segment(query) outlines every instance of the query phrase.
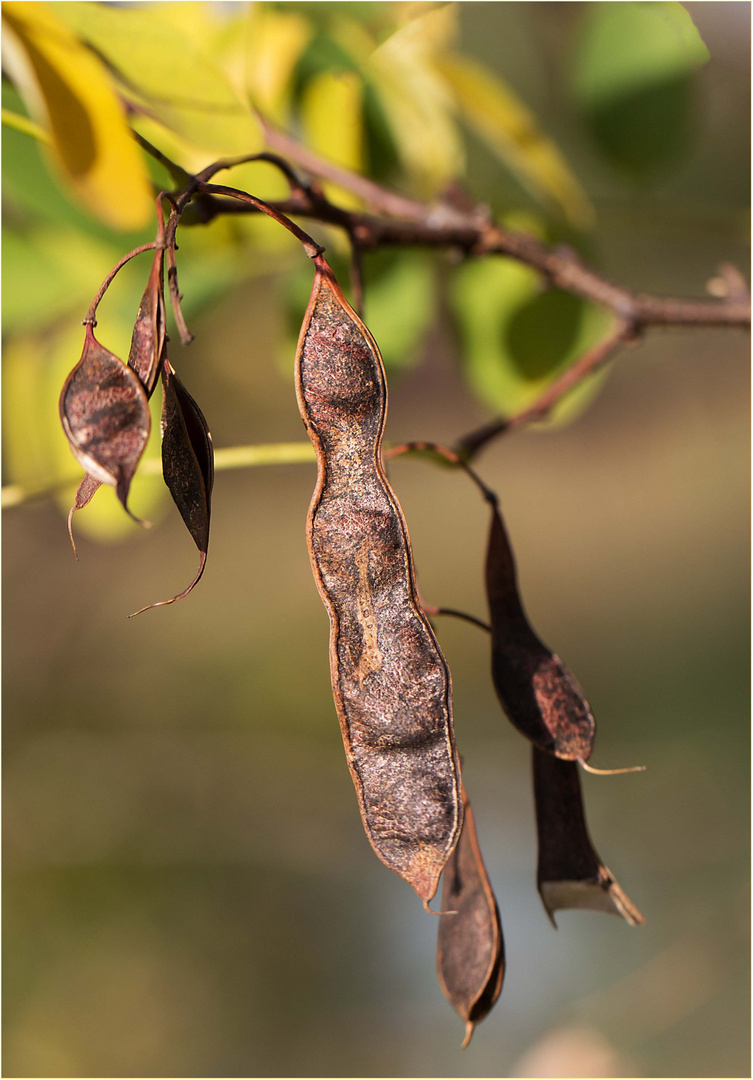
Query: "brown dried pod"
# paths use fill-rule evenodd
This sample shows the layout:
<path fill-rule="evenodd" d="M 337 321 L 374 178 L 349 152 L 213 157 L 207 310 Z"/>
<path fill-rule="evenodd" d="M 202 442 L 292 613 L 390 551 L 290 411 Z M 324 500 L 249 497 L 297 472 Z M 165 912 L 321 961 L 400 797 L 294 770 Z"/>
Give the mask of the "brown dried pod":
<path fill-rule="evenodd" d="M 573 908 L 598 910 L 621 916 L 632 925 L 644 924 L 645 918 L 624 893 L 610 872 L 602 863 L 591 842 L 586 823 L 577 763 L 560 760 L 533 747 L 534 790 L 538 839 L 538 859 L 537 882 L 540 895 L 552 922 L 554 910 Z"/>
<path fill-rule="evenodd" d="M 325 260 L 319 256 L 311 297 L 303 323 L 297 351 L 296 384 L 299 407 L 318 458 L 318 478 L 307 521 L 307 536 L 315 579 L 331 621 L 330 656 L 333 691 L 348 760 L 368 838 L 382 861 L 409 882 L 426 904 L 434 896 L 440 875 L 459 836 L 462 816 L 459 768 L 453 735 L 450 673 L 417 596 L 410 542 L 402 511 L 385 475 L 380 454 L 388 390 L 377 344 L 345 299 Z"/>
<path fill-rule="evenodd" d="M 148 282 L 142 298 L 132 336 L 128 365 L 136 374 L 145 390 L 148 400 L 152 395 L 159 371 L 159 365 L 165 345 L 165 309 L 163 291 L 163 274 L 164 250 L 158 249 L 155 254 Z M 80 483 L 73 506 L 69 513 L 68 524 L 70 539 L 76 555 L 76 548 L 72 530 L 73 514 L 87 505 L 101 485 L 101 481 L 87 474 Z"/>
<path fill-rule="evenodd" d="M 163 477 L 177 507 L 200 553 L 199 569 L 195 578 L 185 590 L 170 599 L 148 605 L 133 614 L 137 615 L 150 608 L 171 604 L 189 594 L 201 578 L 206 564 L 209 537 L 212 491 L 214 479 L 214 459 L 211 435 L 205 417 L 197 404 L 179 380 L 168 359 L 164 357 L 162 365 L 163 405 L 161 424 Z"/>
<path fill-rule="evenodd" d="M 493 506 L 486 566 L 486 583 L 492 630 L 492 674 L 497 695 L 508 717 L 515 727 L 538 747 L 566 760 L 587 760 L 593 749 L 595 723 L 589 706 L 579 685 L 562 661 L 541 642 L 529 624 L 519 595 L 514 557 L 498 506 Z"/>
<path fill-rule="evenodd" d="M 152 394 L 156 384 L 165 343 L 166 331 L 164 293 L 164 250 L 158 248 L 155 252 L 154 258 L 146 288 L 142 297 L 132 335 L 128 365 L 138 376 L 149 399 Z"/>
<path fill-rule="evenodd" d="M 75 512 L 87 506 L 98 489 L 102 486 L 100 481 L 86 473 L 79 484 L 74 501 L 68 516 L 68 530 L 75 557 L 78 558 L 77 551 L 73 535 L 72 526 L 73 516 Z"/>
<path fill-rule="evenodd" d="M 118 498 L 126 510 L 129 486 L 148 439 L 151 421 L 146 393 L 137 375 L 95 339 L 92 324 L 87 324 L 82 357 L 65 382 L 59 404 L 61 421 L 73 454 L 92 478 L 115 487 Z"/>
<path fill-rule="evenodd" d="M 498 999 L 502 986 L 505 968 L 502 929 L 497 903 L 485 869 L 476 834 L 474 818 L 466 793 L 463 787 L 464 814 L 461 835 L 444 871 L 442 893 L 442 910 L 437 945 L 437 968 L 440 985 L 449 1002 L 467 1024 L 463 1048 L 469 1044 L 476 1024 L 486 1017 Z"/>

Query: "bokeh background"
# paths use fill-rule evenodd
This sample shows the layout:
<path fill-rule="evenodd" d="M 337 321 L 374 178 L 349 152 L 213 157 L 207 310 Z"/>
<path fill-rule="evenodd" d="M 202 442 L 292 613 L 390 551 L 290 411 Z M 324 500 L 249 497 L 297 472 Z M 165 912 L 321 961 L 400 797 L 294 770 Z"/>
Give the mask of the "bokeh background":
<path fill-rule="evenodd" d="M 562 912 L 552 930 L 538 898 L 529 748 L 507 723 L 490 688 L 488 640 L 471 626 L 446 619 L 436 627 L 454 678 L 457 734 L 482 846 L 504 925 L 508 970 L 500 1003 L 461 1053 L 462 1024 L 441 996 L 433 969 L 436 926 L 408 887 L 375 859 L 361 827 L 329 688 L 327 620 L 312 580 L 302 531 L 316 471 L 310 463 L 217 473 L 208 570 L 189 600 L 127 621 L 128 612 L 181 589 L 194 572 L 196 552 L 154 479 L 134 488 L 134 506 L 156 521 L 148 533 L 120 520 L 109 490 L 77 517 L 80 563 L 71 556 L 63 513 L 72 492 L 24 500 L 4 511 L 4 1075 L 9 1076 L 211 1076 L 736 1077 L 749 1075 L 749 344 L 740 330 L 657 331 L 618 357 L 596 400 L 570 424 L 502 439 L 480 458 L 481 475 L 501 494 L 531 621 L 582 682 L 599 723 L 595 765 L 646 765 L 645 774 L 583 778 L 588 818 L 598 852 L 648 920 L 639 930 L 595 912 Z M 459 49 L 498 75 L 552 137 L 593 205 L 593 226 L 543 206 L 474 133 L 465 134 L 465 190 L 549 236 L 573 238 L 608 276 L 642 291 L 701 296 L 720 262 L 748 265 L 749 4 L 685 3 L 711 58 L 616 98 L 610 121 L 588 104 L 589 38 L 611 33 L 615 72 L 628 34 L 596 25 L 596 10 L 675 5 L 463 3 L 456 10 Z M 81 346 L 79 321 L 106 271 L 130 243 L 87 214 L 47 168 L 29 136 L 5 129 L 5 483 L 32 487 L 77 474 L 57 442 L 56 393 Z M 173 363 L 210 420 L 216 447 L 302 440 L 292 385 L 291 334 L 309 273 L 296 252 L 257 226 L 221 223 L 181 236 L 181 282 L 196 339 L 188 350 L 172 345 Z M 452 257 L 417 260 L 414 281 L 432 281 L 424 327 L 412 327 L 411 364 L 392 359 L 387 439 L 453 440 L 495 414 L 494 391 L 474 379 Z M 410 525 L 422 593 L 430 602 L 485 615 L 481 574 L 487 511 L 465 479 L 424 461 L 400 459 L 389 470 Z M 99 313 L 104 341 L 125 341 L 147 269 L 141 266 Z M 280 5 L 308 19 L 314 7 L 367 27 L 367 5 Z M 386 275 L 384 335 L 402 322 L 399 292 Z M 178 4 L 189 28 L 203 4 Z M 240 20 L 247 5 L 213 5 Z M 403 186 L 430 184 L 403 168 Z M 385 267 L 366 258 L 367 283 Z M 6 85 L 9 108 L 24 108 Z M 668 153 L 669 129 L 683 136 Z"/>

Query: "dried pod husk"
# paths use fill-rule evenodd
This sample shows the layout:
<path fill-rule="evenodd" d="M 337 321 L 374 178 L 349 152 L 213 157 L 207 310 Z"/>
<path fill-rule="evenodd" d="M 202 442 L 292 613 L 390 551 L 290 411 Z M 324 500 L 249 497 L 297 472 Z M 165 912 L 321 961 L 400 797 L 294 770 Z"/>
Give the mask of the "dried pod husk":
<path fill-rule="evenodd" d="M 602 863 L 590 839 L 585 818 L 578 765 L 573 762 L 563 761 L 534 747 L 533 752 L 534 789 L 538 840 L 537 885 L 544 905 L 552 921 L 554 910 L 573 908 L 598 910 L 621 916 L 633 926 L 645 923 L 644 917 L 622 890 L 610 872 Z"/>
<path fill-rule="evenodd" d="M 508 717 L 515 727 L 538 747 L 565 760 L 587 760 L 592 752 L 595 733 L 595 724 L 590 708 L 579 685 L 562 661 L 541 642 L 530 626 L 519 595 L 514 557 L 499 509 L 493 506 L 486 565 L 486 583 L 492 630 L 492 674 L 497 695 Z"/>
<path fill-rule="evenodd" d="M 505 968 L 503 935 L 498 907 L 484 864 L 478 843 L 473 813 L 463 788 L 464 815 L 461 835 L 444 871 L 442 891 L 442 908 L 437 945 L 437 968 L 440 985 L 449 1002 L 467 1024 L 463 1048 L 468 1045 L 476 1024 L 486 1017 L 498 999 L 502 986 Z"/>
<path fill-rule="evenodd" d="M 146 288 L 142 297 L 132 335 L 128 361 L 128 366 L 136 373 L 145 389 L 148 398 L 152 396 L 158 377 L 165 344 L 166 331 L 164 293 L 164 249 L 156 249 Z"/>
<path fill-rule="evenodd" d="M 132 336 L 128 364 L 138 377 L 149 399 L 152 395 L 159 372 L 160 361 L 165 345 L 165 309 L 163 291 L 163 276 L 164 250 L 158 249 L 155 255 L 147 285 L 141 301 Z M 72 532 L 72 519 L 75 512 L 86 507 L 103 482 L 88 474 L 81 481 L 68 520 L 69 533 L 75 554 L 76 550 Z"/>
<path fill-rule="evenodd" d="M 115 487 L 118 498 L 126 510 L 130 483 L 148 440 L 151 422 L 147 396 L 137 375 L 96 340 L 91 324 L 87 324 L 82 357 L 65 382 L 59 401 L 61 422 L 74 456 L 93 479 Z"/>
<path fill-rule="evenodd" d="M 78 557 L 72 529 L 73 516 L 75 512 L 87 506 L 96 492 L 102 486 L 101 482 L 87 473 L 82 479 L 78 487 L 68 518 L 68 529 L 70 538 L 74 553 Z"/>
<path fill-rule="evenodd" d="M 164 357 L 162 365 L 163 407 L 161 423 L 163 477 L 184 522 L 200 553 L 199 567 L 196 576 L 187 588 L 175 596 L 140 609 L 135 615 L 150 608 L 168 605 L 188 595 L 201 578 L 206 564 L 210 529 L 211 499 L 214 477 L 214 459 L 211 435 L 205 418 L 198 405 L 179 380 L 168 359 Z"/>
<path fill-rule="evenodd" d="M 426 904 L 434 896 L 441 873 L 458 839 L 461 823 L 460 773 L 454 741 L 450 673 L 417 596 L 410 542 L 402 511 L 382 469 L 381 450 L 387 394 L 384 370 L 376 343 L 343 296 L 325 260 L 316 257 L 317 270 L 298 345 L 295 380 L 300 410 L 318 457 L 318 480 L 308 515 L 307 536 L 315 579 L 331 621 L 330 654 L 333 691 L 347 756 L 367 835 L 379 859 L 410 883 Z"/>

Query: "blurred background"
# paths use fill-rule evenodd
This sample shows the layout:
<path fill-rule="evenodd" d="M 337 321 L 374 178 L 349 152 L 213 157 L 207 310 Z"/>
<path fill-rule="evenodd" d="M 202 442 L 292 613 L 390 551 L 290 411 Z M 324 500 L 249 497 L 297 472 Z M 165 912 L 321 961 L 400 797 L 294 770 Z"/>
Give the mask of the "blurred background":
<path fill-rule="evenodd" d="M 136 479 L 132 507 L 156 524 L 138 530 L 104 489 L 75 520 L 80 563 L 71 554 L 64 519 L 80 474 L 57 427 L 57 394 L 81 350 L 81 318 L 111 264 L 155 231 L 135 194 L 132 205 L 73 187 L 61 148 L 43 142 L 45 113 L 36 113 L 19 62 L 5 80 L 3 269 L 4 342 L 4 1005 L 5 1076 L 209 1076 L 736 1077 L 749 1075 L 749 339 L 741 330 L 659 330 L 628 350 L 551 425 L 498 440 L 478 461 L 482 477 L 500 493 L 532 625 L 578 676 L 597 716 L 596 766 L 646 765 L 645 774 L 582 778 L 590 830 L 601 857 L 648 921 L 639 929 L 594 912 L 561 912 L 554 931 L 538 899 L 529 747 L 506 722 L 490 685 L 488 640 L 472 626 L 445 619 L 436 628 L 453 673 L 457 735 L 480 840 L 504 924 L 508 970 L 500 1002 L 461 1053 L 462 1024 L 442 997 L 434 971 L 435 924 L 407 886 L 375 858 L 363 834 L 329 687 L 327 620 L 311 576 L 303 529 L 316 471 L 312 462 L 217 473 L 208 569 L 193 596 L 128 622 L 126 614 L 181 590 L 195 572 L 196 552 L 158 477 Z M 214 110 L 208 119 L 162 103 L 137 121 L 141 132 L 189 169 L 260 144 L 250 101 L 321 153 L 418 197 L 436 198 L 452 184 L 518 228 L 574 245 L 610 278 L 641 291 L 702 297 L 720 262 L 749 266 L 749 5 L 744 3 L 176 4 L 126 12 L 150 19 L 151 72 L 180 89 L 185 67 Z M 491 417 L 523 406 L 604 327 L 602 314 L 557 293 L 541 293 L 534 276 L 502 259 L 462 266 L 448 253 L 401 252 L 366 256 L 366 319 L 384 350 L 391 384 L 387 439 L 453 441 Z M 292 384 L 292 354 L 311 275 L 305 260 L 271 222 L 232 219 L 180 232 L 180 280 L 194 343 L 183 350 L 171 323 L 171 361 L 207 416 L 216 447 L 303 440 Z M 486 615 L 481 581 L 488 512 L 463 476 L 405 457 L 389 468 L 411 530 L 421 590 L 428 602 Z M 160 97 L 127 70 L 131 22 L 113 30 L 117 6 L 52 4 L 78 48 L 95 45 L 136 101 Z M 124 270 L 99 310 L 100 340 L 124 356 L 149 259 Z M 267 166 L 250 166 L 234 181 L 265 197 L 285 195 Z M 347 281 L 347 252 L 338 236 L 311 225 L 338 263 Z M 37 31 L 6 3 L 21 53 Z M 236 115 L 221 94 L 247 103 Z M 57 495 L 32 493 L 67 480 Z"/>

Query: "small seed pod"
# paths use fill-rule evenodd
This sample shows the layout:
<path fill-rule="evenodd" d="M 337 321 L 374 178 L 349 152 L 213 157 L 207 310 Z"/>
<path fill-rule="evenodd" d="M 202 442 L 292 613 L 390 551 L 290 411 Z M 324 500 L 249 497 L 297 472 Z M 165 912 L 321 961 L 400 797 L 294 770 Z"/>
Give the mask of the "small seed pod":
<path fill-rule="evenodd" d="M 505 712 L 515 727 L 538 747 L 568 761 L 587 760 L 593 749 L 595 725 L 591 710 L 578 683 L 560 659 L 541 642 L 529 624 L 519 595 L 514 557 L 499 509 L 493 506 L 486 565 L 486 583 L 492 630 L 492 672 L 495 689 Z"/>
<path fill-rule="evenodd" d="M 210 528 L 211 500 L 214 478 L 214 459 L 211 435 L 205 418 L 200 408 L 179 380 L 168 359 L 164 357 L 162 365 L 163 405 L 161 424 L 163 477 L 184 522 L 200 553 L 199 567 L 196 576 L 186 589 L 172 598 L 149 605 L 134 613 L 138 614 L 150 608 L 168 605 L 188 595 L 202 577 L 206 563 Z"/>
<path fill-rule="evenodd" d="M 534 790 L 538 839 L 538 862 L 537 879 L 538 889 L 547 912 L 554 923 L 553 912 L 559 909 L 575 908 L 598 910 L 621 916 L 632 925 L 644 924 L 644 917 L 622 890 L 610 872 L 602 863 L 592 844 L 586 823 L 577 763 L 560 760 L 533 747 Z"/>
<path fill-rule="evenodd" d="M 65 382 L 59 404 L 61 421 L 72 452 L 78 461 L 92 478 L 115 487 L 118 498 L 126 510 L 130 483 L 148 440 L 151 421 L 146 393 L 137 375 L 96 340 L 91 324 L 87 324 L 82 357 Z"/>
<path fill-rule="evenodd" d="M 164 250 L 158 248 L 155 252 L 154 258 L 146 288 L 142 297 L 133 331 L 129 354 L 128 365 L 137 375 L 150 399 L 159 375 L 166 335 L 165 312 L 163 278 Z"/>
<path fill-rule="evenodd" d="M 443 874 L 442 907 L 437 945 L 437 968 L 440 985 L 449 1002 L 467 1024 L 463 1047 L 468 1046 L 476 1024 L 487 1016 L 499 997 L 504 977 L 504 946 L 498 906 L 487 875 L 477 838 L 473 813 L 463 788 L 464 817 L 460 838 Z"/>

